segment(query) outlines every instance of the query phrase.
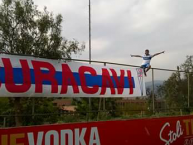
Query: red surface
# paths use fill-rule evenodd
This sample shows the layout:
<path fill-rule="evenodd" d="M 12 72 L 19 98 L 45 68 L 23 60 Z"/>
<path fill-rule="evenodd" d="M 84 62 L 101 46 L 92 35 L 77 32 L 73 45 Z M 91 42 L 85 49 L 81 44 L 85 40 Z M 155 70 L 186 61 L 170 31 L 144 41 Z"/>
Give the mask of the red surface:
<path fill-rule="evenodd" d="M 0 141 L 1 145 L 50 145 L 48 144 L 54 145 L 55 140 L 55 145 L 58 143 L 59 145 L 122 145 L 193 145 L 193 116 L 183 116 L 181 117 L 171 117 L 163 118 L 143 119 L 129 120 L 119 121 L 109 121 L 99 122 L 81 123 L 67 124 L 51 125 L 28 127 L 14 128 L 4 129 L 0 129 Z M 70 140 L 69 136 L 65 136 L 61 135 L 62 129 L 64 134 L 64 132 L 68 132 L 72 133 L 72 143 Z M 28 133 L 33 133 L 35 139 L 28 141 Z M 55 132 L 55 138 L 48 134 Z M 39 144 L 37 144 L 37 139 L 38 133 L 39 131 Z M 79 139 L 82 139 L 82 143 L 80 143 Z M 64 139 L 66 139 L 66 144 L 64 143 Z M 85 136 L 84 134 L 85 128 L 86 129 Z M 163 137 L 161 141 L 160 135 Z M 42 138 L 41 140 L 41 134 L 43 134 Z M 63 144 L 60 144 L 62 140 Z M 92 128 L 92 133 L 90 132 Z"/>

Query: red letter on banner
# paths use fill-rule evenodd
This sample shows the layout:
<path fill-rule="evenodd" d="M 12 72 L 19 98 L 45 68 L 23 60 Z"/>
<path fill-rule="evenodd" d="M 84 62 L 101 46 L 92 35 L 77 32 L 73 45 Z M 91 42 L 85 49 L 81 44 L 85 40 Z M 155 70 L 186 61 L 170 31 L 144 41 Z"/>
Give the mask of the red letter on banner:
<path fill-rule="evenodd" d="M 82 89 L 84 93 L 89 94 L 94 94 L 98 92 L 99 88 L 99 86 L 95 85 L 91 88 L 92 87 L 88 87 L 86 83 L 85 72 L 89 72 L 92 76 L 96 76 L 97 74 L 95 70 L 93 68 L 85 66 L 83 66 L 79 68 L 79 72 L 81 84 Z"/>
<path fill-rule="evenodd" d="M 55 73 L 56 73 L 55 69 L 52 64 L 51 64 L 47 62 L 36 61 L 32 60 L 32 64 L 34 68 L 35 80 L 35 92 L 38 93 L 42 93 L 43 89 L 43 81 L 50 81 L 51 83 L 51 93 L 57 93 L 58 91 L 58 84 L 56 79 L 55 78 Z M 47 68 L 49 72 L 45 73 L 42 72 L 41 68 L 45 68 L 47 71 Z"/>
<path fill-rule="evenodd" d="M 67 87 L 69 84 L 72 85 L 74 93 L 79 93 L 79 89 L 75 79 L 72 72 L 67 64 L 62 64 L 62 83 L 61 94 L 66 94 L 67 92 Z"/>
<path fill-rule="evenodd" d="M 115 89 L 111 78 L 109 73 L 107 69 L 103 68 L 102 71 L 102 84 L 101 93 L 99 94 L 104 95 L 106 92 L 106 88 L 109 87 L 110 87 L 111 91 L 111 94 L 115 94 Z"/>
<path fill-rule="evenodd" d="M 133 94 L 133 84 L 131 72 L 130 70 L 127 70 L 128 78 L 130 89 L 130 93 L 128 94 Z"/>
<path fill-rule="evenodd" d="M 118 92 L 118 94 L 122 94 L 124 89 L 124 75 L 125 71 L 124 70 L 120 70 L 121 74 L 120 75 L 120 80 L 118 79 L 116 71 L 114 69 L 110 69 L 113 75 L 114 80 L 115 80 Z"/>
<path fill-rule="evenodd" d="M 3 64 L 4 64 L 5 72 L 5 86 L 8 91 L 12 93 L 22 93 L 28 91 L 31 86 L 30 74 L 30 70 L 28 64 L 26 60 L 20 60 L 20 62 L 22 67 L 23 83 L 22 85 L 15 85 L 14 81 L 13 68 L 12 66 L 9 58 L 2 58 Z"/>

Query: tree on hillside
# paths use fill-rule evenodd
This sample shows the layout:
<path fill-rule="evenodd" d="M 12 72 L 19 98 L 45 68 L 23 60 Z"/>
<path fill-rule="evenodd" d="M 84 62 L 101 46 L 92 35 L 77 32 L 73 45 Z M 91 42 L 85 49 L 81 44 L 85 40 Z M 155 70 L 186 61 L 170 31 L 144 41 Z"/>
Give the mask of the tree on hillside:
<path fill-rule="evenodd" d="M 187 107 L 188 88 L 188 74 L 187 72 L 189 72 L 190 88 L 190 94 L 192 94 L 193 94 L 193 89 L 191 89 L 193 85 L 193 56 L 187 56 L 187 58 L 185 62 L 180 66 L 180 70 L 185 71 L 186 73 L 183 74 L 178 71 L 177 71 L 173 73 L 172 74 L 167 81 L 165 81 L 163 85 L 160 89 L 161 89 L 167 104 L 167 107 L 175 108 L 182 107 Z M 190 106 L 193 105 L 193 98 L 190 98 Z M 191 96 L 193 95 L 189 95 Z"/>
<path fill-rule="evenodd" d="M 184 86 L 182 85 L 184 81 L 181 77 L 180 73 L 178 72 L 174 72 L 176 73 L 173 73 L 169 79 L 165 82 L 164 83 L 165 98 L 168 105 L 168 107 L 174 108 L 181 107 L 185 107 L 185 104 L 182 104 L 186 102 L 185 97 L 187 93 L 182 90 L 182 89 Z"/>
<path fill-rule="evenodd" d="M 189 92 L 190 90 L 189 94 L 190 92 L 190 107 L 192 107 L 193 105 L 193 88 L 192 90 L 193 86 L 193 55 L 191 56 L 187 56 L 186 61 L 181 65 L 181 69 L 187 72 L 188 72 L 188 73 L 184 73 L 184 77 L 185 83 L 184 81 L 184 86 L 187 86 L 188 82 L 188 74 L 189 74 L 189 81 L 190 85 L 189 90 L 190 88 Z M 186 90 L 187 93 L 187 88 L 185 88 L 183 89 Z"/>
<path fill-rule="evenodd" d="M 33 1 L 34 0 L 3 0 L 0 6 L 0 52 L 9 53 L 29 55 L 32 55 L 49 58 L 58 58 L 56 59 L 65 58 L 70 58 L 71 54 L 81 52 L 84 48 L 84 44 L 80 45 L 78 41 L 74 40 L 70 41 L 61 36 L 61 31 L 62 29 L 61 24 L 63 19 L 60 14 L 55 16 L 52 13 L 48 12 L 45 7 L 43 11 L 39 11 Z M 16 116 L 21 113 L 21 98 L 14 98 L 15 111 L 16 119 L 16 126 L 21 125 L 21 118 Z"/>

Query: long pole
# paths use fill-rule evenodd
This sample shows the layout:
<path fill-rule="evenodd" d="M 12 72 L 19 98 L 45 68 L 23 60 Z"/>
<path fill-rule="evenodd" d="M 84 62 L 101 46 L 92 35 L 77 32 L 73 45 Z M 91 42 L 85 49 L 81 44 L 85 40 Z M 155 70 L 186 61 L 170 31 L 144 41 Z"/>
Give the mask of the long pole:
<path fill-rule="evenodd" d="M 89 0 L 89 60 L 91 64 L 91 1 Z"/>
<path fill-rule="evenodd" d="M 188 72 L 187 76 L 188 74 L 188 109 L 190 106 L 190 74 Z"/>
<path fill-rule="evenodd" d="M 89 63 L 91 63 L 91 1 L 89 0 Z M 91 112 L 91 99 L 89 96 L 89 112 Z M 90 119 L 90 114 L 92 113 L 89 113 L 89 121 Z"/>
<path fill-rule="evenodd" d="M 32 117 L 34 120 L 35 108 L 35 98 L 33 96 L 32 101 Z"/>
<path fill-rule="evenodd" d="M 105 112 L 106 106 L 106 100 L 104 96 L 103 101 L 103 109 Z M 104 63 L 104 66 L 106 66 L 106 63 Z"/>
<path fill-rule="evenodd" d="M 155 94 L 154 89 L 154 69 L 152 69 L 152 103 L 153 107 L 152 105 L 153 110 L 153 114 L 155 110 L 155 99 L 154 92 Z"/>

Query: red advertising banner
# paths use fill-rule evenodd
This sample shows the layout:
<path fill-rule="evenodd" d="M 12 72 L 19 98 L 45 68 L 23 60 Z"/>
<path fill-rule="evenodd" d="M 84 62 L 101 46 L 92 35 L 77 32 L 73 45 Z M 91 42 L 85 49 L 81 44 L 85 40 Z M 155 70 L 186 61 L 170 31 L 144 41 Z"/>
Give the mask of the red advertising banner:
<path fill-rule="evenodd" d="M 183 116 L 179 117 L 170 117 L 162 118 L 144 119 L 113 121 L 83 123 L 61 124 L 29 127 L 25 127 L 4 129 L 0 129 L 0 145 L 193 145 L 193 116 Z"/>

